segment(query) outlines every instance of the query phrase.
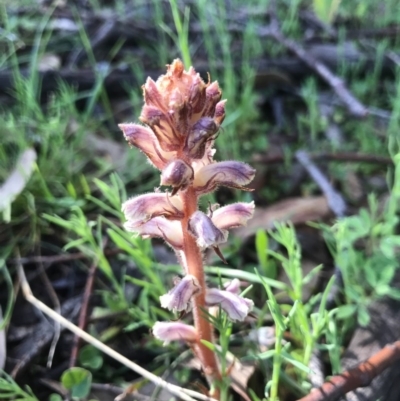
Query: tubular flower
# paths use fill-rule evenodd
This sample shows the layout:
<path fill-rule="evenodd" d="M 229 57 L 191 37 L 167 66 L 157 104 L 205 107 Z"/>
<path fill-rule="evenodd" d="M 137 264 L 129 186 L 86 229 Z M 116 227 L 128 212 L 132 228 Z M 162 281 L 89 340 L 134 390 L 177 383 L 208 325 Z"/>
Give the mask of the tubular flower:
<path fill-rule="evenodd" d="M 165 185 L 172 186 L 173 190 L 172 195 L 174 195 L 179 189 L 183 190 L 187 188 L 191 183 L 194 175 L 193 168 L 185 162 L 181 160 L 177 159 L 171 162 L 166 166 L 162 172 L 161 179 L 161 185 Z"/>
<path fill-rule="evenodd" d="M 196 239 L 197 244 L 201 248 L 206 248 L 212 246 L 217 246 L 222 243 L 226 242 L 227 236 L 227 231 L 223 231 L 218 229 L 207 215 L 200 211 L 197 211 L 190 217 L 188 227 L 189 231 Z"/>
<path fill-rule="evenodd" d="M 153 328 L 153 335 L 167 344 L 172 341 L 185 341 L 190 345 L 201 362 L 210 382 L 221 379 L 218 362 L 215 355 L 204 343 L 213 343 L 213 327 L 202 311 L 207 308 L 221 307 L 232 320 L 243 321 L 253 306 L 252 301 L 239 296 L 240 282 L 237 278 L 226 284 L 225 289 L 207 289 L 203 265 L 202 254 L 206 248 L 213 248 L 225 263 L 218 246 L 227 241 L 229 230 L 246 224 L 254 213 L 254 203 L 237 203 L 219 208 L 211 208 L 207 214 L 198 209 L 198 200 L 201 195 L 209 193 L 222 186 L 245 190 L 254 177 L 256 171 L 247 164 L 236 161 L 216 162 L 214 145 L 225 117 L 225 100 L 221 100 L 222 94 L 218 82 L 204 82 L 198 73 L 191 67 L 186 71 L 181 60 L 175 60 L 167 68 L 167 72 L 155 81 L 148 77 L 143 87 L 144 103 L 139 119 L 142 124 L 119 124 L 128 143 L 143 152 L 154 166 L 161 171 L 160 185 L 171 187 L 168 193 L 159 192 L 140 195 L 128 200 L 121 206 L 126 218 L 125 229 L 146 238 L 157 237 L 164 239 L 175 251 L 185 274 L 169 292 L 160 297 L 161 306 L 175 312 L 186 312 L 191 310 L 194 316 L 195 328 L 180 322 L 157 322 Z"/>
<path fill-rule="evenodd" d="M 150 194 L 141 195 L 130 199 L 122 204 L 122 210 L 131 228 L 140 225 L 157 216 L 165 216 L 167 219 L 178 220 L 184 218 L 182 201 L 179 197 L 173 196 L 169 196 L 165 193 L 148 193 Z"/>
<path fill-rule="evenodd" d="M 240 291 L 240 280 L 236 278 L 231 281 L 225 283 L 224 286 L 225 291 L 231 292 L 232 293 L 236 295 L 239 295 Z"/>
<path fill-rule="evenodd" d="M 180 223 L 179 221 L 170 221 L 163 217 L 155 217 L 140 225 L 137 225 L 136 222 L 130 223 L 132 222 L 128 220 L 124 225 L 125 229 L 132 232 L 139 234 L 143 238 L 148 238 L 159 237 L 164 239 L 170 246 L 176 250 L 181 250 L 183 247 L 183 236 Z"/>
<path fill-rule="evenodd" d="M 190 303 L 192 296 L 200 292 L 200 286 L 197 278 L 193 276 L 188 274 L 182 279 L 176 280 L 174 288 L 170 290 L 167 294 L 160 296 L 160 302 L 162 307 L 174 311 L 185 311 L 189 309 Z"/>
<path fill-rule="evenodd" d="M 212 212 L 212 222 L 221 230 L 227 230 L 238 227 L 246 225 L 247 221 L 252 218 L 254 211 L 255 206 L 253 201 L 250 203 L 237 203 L 222 207 Z"/>
<path fill-rule="evenodd" d="M 191 343 L 198 341 L 198 334 L 195 328 L 180 322 L 156 322 L 153 328 L 153 335 L 164 342 L 163 344 L 166 345 L 173 341 L 185 341 Z"/>
<path fill-rule="evenodd" d="M 213 288 L 207 290 L 206 297 L 206 304 L 211 307 L 212 306 L 220 306 L 228 315 L 233 321 L 243 321 L 248 314 L 252 309 L 254 304 L 252 300 L 245 298 L 239 296 L 227 290 L 221 290 Z"/>
<path fill-rule="evenodd" d="M 203 167 L 195 173 L 195 176 L 193 184 L 198 195 L 214 191 L 219 186 L 223 186 L 247 190 L 244 186 L 250 183 L 253 179 L 255 175 L 255 170 L 245 163 L 234 161 L 228 161 L 224 162 L 221 162 L 209 164 Z"/>
<path fill-rule="evenodd" d="M 129 144 L 136 147 L 140 150 L 147 156 L 150 163 L 160 170 L 162 170 L 171 158 L 175 157 L 175 153 L 166 152 L 162 150 L 153 132 L 149 129 L 140 125 L 136 124 L 120 124 L 119 127 L 123 132 L 125 137 Z"/>

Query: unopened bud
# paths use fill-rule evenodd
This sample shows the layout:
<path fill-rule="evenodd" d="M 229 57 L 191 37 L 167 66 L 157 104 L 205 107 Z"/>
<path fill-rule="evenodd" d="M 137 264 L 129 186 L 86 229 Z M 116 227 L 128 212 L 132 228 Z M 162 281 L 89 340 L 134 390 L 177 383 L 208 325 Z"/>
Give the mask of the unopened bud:
<path fill-rule="evenodd" d="M 197 73 L 193 80 L 192 85 L 189 92 L 189 102 L 192 108 L 192 112 L 194 115 L 195 120 L 201 111 L 202 113 L 206 100 L 206 85 Z"/>
<path fill-rule="evenodd" d="M 166 114 L 156 107 L 145 105 L 139 118 L 141 122 L 145 123 L 151 128 L 158 140 L 160 147 L 165 151 L 169 152 L 178 150 L 181 144 L 181 138 L 180 134 L 176 131 L 176 127 L 171 123 L 170 117 L 168 113 Z"/>
<path fill-rule="evenodd" d="M 159 109 L 164 110 L 164 105 L 163 98 L 157 87 L 156 82 L 155 82 L 149 77 L 148 77 L 145 84 L 142 88 L 143 88 L 144 100 L 146 105 L 155 107 Z"/>
<path fill-rule="evenodd" d="M 217 81 L 213 82 L 207 87 L 206 92 L 206 103 L 203 112 L 203 116 L 213 117 L 215 110 L 216 104 L 220 101 L 222 93 L 220 89 Z"/>
<path fill-rule="evenodd" d="M 215 105 L 214 120 L 218 125 L 221 125 L 225 118 L 225 108 L 226 100 L 224 100 L 219 102 L 218 102 L 216 106 Z"/>

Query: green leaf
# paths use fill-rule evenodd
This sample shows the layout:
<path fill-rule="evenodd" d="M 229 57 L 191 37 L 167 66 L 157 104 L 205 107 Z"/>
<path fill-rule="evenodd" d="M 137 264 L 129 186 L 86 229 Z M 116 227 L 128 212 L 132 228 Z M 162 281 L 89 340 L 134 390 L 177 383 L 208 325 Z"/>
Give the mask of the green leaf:
<path fill-rule="evenodd" d="M 61 383 L 65 389 L 69 390 L 73 398 L 83 398 L 87 397 L 90 391 L 92 379 L 92 375 L 87 369 L 76 367 L 74 367 L 67 370 L 62 374 L 61 379 Z"/>
<path fill-rule="evenodd" d="M 276 352 L 275 349 L 271 349 L 271 350 L 266 351 L 259 354 L 258 357 L 260 359 L 268 359 L 274 356 Z"/>
<path fill-rule="evenodd" d="M 348 319 L 349 318 L 354 315 L 357 309 L 357 305 L 348 304 L 350 305 L 345 305 L 339 306 L 336 310 L 336 315 L 337 319 L 342 320 Z"/>
<path fill-rule="evenodd" d="M 312 372 L 308 367 L 299 361 L 294 358 L 288 353 L 286 351 L 282 350 L 281 355 L 285 360 L 294 366 L 306 373 L 309 374 Z"/>
<path fill-rule="evenodd" d="M 79 355 L 79 361 L 84 367 L 94 369 L 92 370 L 97 370 L 101 368 L 103 364 L 103 357 L 101 352 L 96 348 L 91 345 L 87 345 L 81 348 Z"/>
<path fill-rule="evenodd" d="M 265 270 L 269 269 L 268 268 L 268 258 L 267 254 L 268 244 L 268 237 L 265 231 L 260 229 L 256 232 L 255 243 L 256 250 L 259 264 Z"/>
<path fill-rule="evenodd" d="M 360 306 L 358 312 L 358 322 L 361 326 L 365 327 L 369 324 L 370 320 L 370 316 L 365 306 Z"/>
<path fill-rule="evenodd" d="M 63 401 L 63 398 L 58 394 L 54 393 L 50 395 L 49 400 L 50 401 Z"/>

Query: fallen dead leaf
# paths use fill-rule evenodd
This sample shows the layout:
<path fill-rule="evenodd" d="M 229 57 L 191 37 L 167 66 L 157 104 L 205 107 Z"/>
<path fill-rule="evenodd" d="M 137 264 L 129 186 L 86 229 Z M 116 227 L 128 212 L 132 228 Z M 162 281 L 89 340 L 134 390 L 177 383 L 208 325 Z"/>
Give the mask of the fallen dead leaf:
<path fill-rule="evenodd" d="M 309 221 L 314 221 L 323 219 L 331 215 L 330 209 L 326 200 L 322 195 L 317 197 L 306 197 L 286 199 L 266 208 L 256 208 L 253 218 L 248 222 L 247 226 L 234 230 L 234 235 L 244 239 L 255 234 L 260 229 L 269 229 L 273 228 L 275 222 L 291 221 L 294 224 L 300 224 Z"/>
<path fill-rule="evenodd" d="M 22 154 L 17 161 L 16 166 L 9 176 L 0 188 L 0 211 L 3 211 L 8 208 L 17 196 L 22 192 L 30 178 L 33 171 L 37 155 L 34 149 L 26 149 Z"/>

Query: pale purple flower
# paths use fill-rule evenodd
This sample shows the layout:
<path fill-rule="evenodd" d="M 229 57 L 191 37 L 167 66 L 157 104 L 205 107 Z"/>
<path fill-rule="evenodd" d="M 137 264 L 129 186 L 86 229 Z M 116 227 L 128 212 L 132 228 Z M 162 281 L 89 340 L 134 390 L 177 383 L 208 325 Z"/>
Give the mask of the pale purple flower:
<path fill-rule="evenodd" d="M 246 190 L 244 186 L 249 184 L 253 179 L 255 175 L 255 170 L 247 164 L 235 161 L 227 161 L 223 162 L 218 162 L 207 165 L 198 170 L 195 174 L 193 185 L 199 195 L 214 191 L 219 186 L 224 186 Z"/>
<path fill-rule="evenodd" d="M 160 296 L 160 302 L 162 307 L 177 312 L 181 311 L 185 311 L 189 309 L 192 296 L 200 292 L 201 289 L 197 278 L 192 275 L 187 275 L 181 279 L 178 279 L 175 283 L 175 287 L 166 294 Z"/>
<path fill-rule="evenodd" d="M 163 216 L 169 219 L 178 220 L 184 218 L 182 200 L 177 196 L 170 196 L 166 193 L 160 193 L 151 193 L 138 196 L 130 199 L 123 203 L 122 208 L 126 218 L 129 222 L 129 226 L 132 228 L 142 224 L 157 216 Z"/>
<path fill-rule="evenodd" d="M 248 314 L 252 309 L 254 305 L 253 301 L 249 299 L 241 297 L 238 295 L 226 290 L 221 290 L 214 288 L 207 290 L 205 299 L 208 306 L 220 306 L 228 315 L 231 320 L 236 321 L 243 321 Z"/>
<path fill-rule="evenodd" d="M 211 218 L 216 227 L 217 227 L 221 230 L 227 230 L 238 227 L 246 225 L 248 220 L 252 218 L 254 211 L 255 207 L 254 202 L 246 203 L 241 202 L 228 205 L 217 209 L 212 212 L 212 216 Z"/>
<path fill-rule="evenodd" d="M 157 139 L 153 132 L 148 128 L 138 124 L 119 124 L 119 127 L 123 132 L 126 139 L 131 145 L 136 147 L 140 150 L 147 156 L 149 161 L 161 171 L 170 160 L 175 158 L 177 152 L 166 152 L 161 148 Z"/>
<path fill-rule="evenodd" d="M 156 322 L 153 328 L 153 335 L 158 339 L 163 341 L 163 345 L 167 345 L 172 341 L 185 341 L 190 343 L 197 342 L 199 338 L 198 334 L 195 328 L 180 322 Z"/>
<path fill-rule="evenodd" d="M 194 176 L 194 172 L 192 167 L 185 162 L 179 159 L 176 159 L 169 163 L 163 170 L 161 176 L 161 185 L 173 186 L 173 190 L 172 195 L 181 189 L 183 190 L 187 188 L 187 186 L 191 184 Z"/>
<path fill-rule="evenodd" d="M 168 220 L 163 217 L 155 217 L 150 220 L 140 225 L 135 224 L 131 224 L 129 220 L 124 224 L 125 230 L 136 233 L 142 236 L 142 238 L 147 238 L 158 237 L 162 238 L 173 248 L 180 251 L 183 247 L 183 235 L 180 221 L 172 220 Z"/>
<path fill-rule="evenodd" d="M 202 248 L 206 248 L 212 246 L 217 248 L 218 244 L 226 242 L 227 236 L 227 231 L 223 231 L 218 229 L 207 215 L 200 211 L 196 211 L 189 219 L 188 227 L 189 231 L 196 239 L 198 246 Z"/>
<path fill-rule="evenodd" d="M 236 295 L 239 295 L 240 293 L 240 280 L 236 278 L 232 280 L 225 283 L 224 284 L 224 290 L 232 293 Z"/>

